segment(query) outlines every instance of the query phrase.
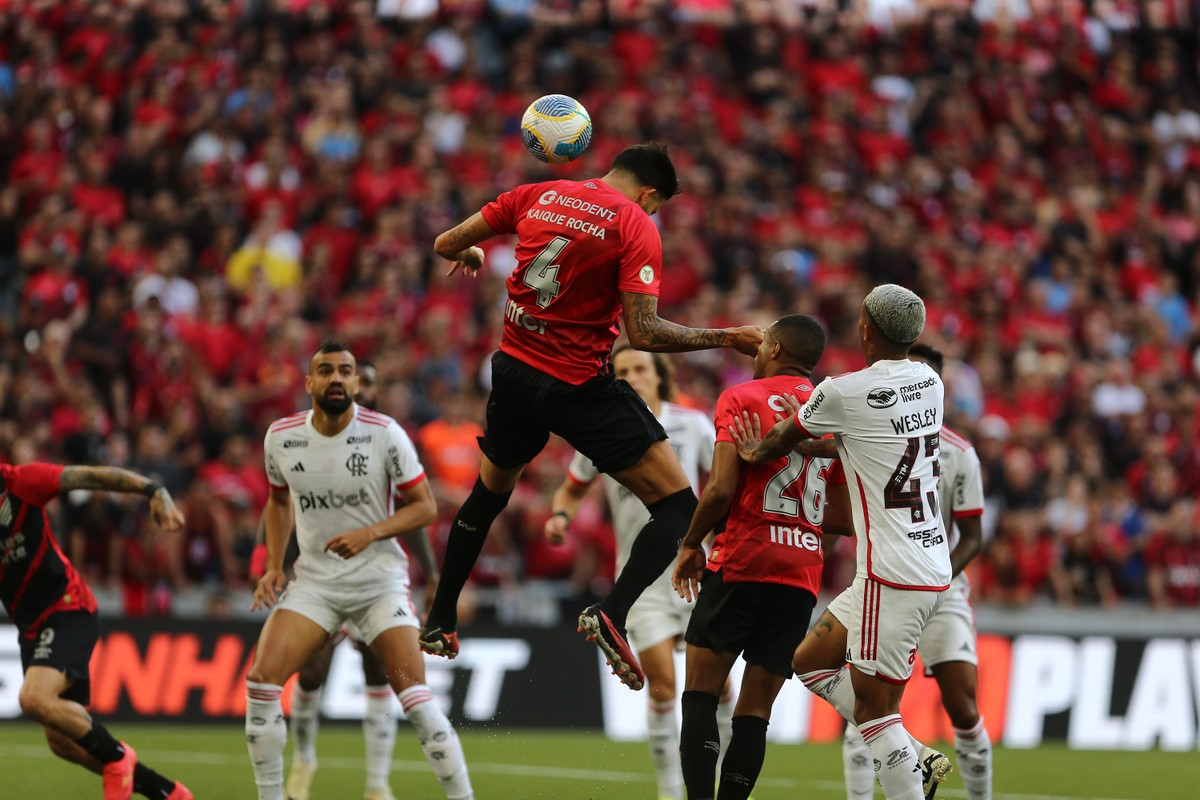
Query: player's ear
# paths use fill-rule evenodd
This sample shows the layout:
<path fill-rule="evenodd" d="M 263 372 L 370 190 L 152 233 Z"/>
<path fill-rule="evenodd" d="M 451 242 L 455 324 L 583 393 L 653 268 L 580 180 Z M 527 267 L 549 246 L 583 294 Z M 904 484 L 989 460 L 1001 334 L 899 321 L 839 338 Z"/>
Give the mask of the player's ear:
<path fill-rule="evenodd" d="M 306 393 L 311 396 L 313 393 L 313 380 L 311 372 L 307 374 L 306 373 L 304 382 L 305 388 Z"/>

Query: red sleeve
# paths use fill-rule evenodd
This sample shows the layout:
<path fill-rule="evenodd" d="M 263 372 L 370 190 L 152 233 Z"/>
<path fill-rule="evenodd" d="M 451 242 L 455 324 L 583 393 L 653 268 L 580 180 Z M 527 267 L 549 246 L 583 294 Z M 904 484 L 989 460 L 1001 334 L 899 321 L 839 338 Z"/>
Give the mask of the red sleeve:
<path fill-rule="evenodd" d="M 39 507 L 45 506 L 60 493 L 62 466 L 44 463 L 32 463 L 20 466 L 6 465 L 0 466 L 0 475 L 4 480 L 8 491 L 27 502 Z"/>
<path fill-rule="evenodd" d="M 718 399 L 714 421 L 716 429 L 716 442 L 722 442 L 735 443 L 729 429 L 735 417 L 741 413 L 744 408 L 743 402 L 736 395 L 734 390 L 730 389 L 722 393 Z"/>
<path fill-rule="evenodd" d="M 529 186 L 519 186 L 502 194 L 495 200 L 485 205 L 481 210 L 481 214 L 490 227 L 499 233 L 515 234 L 519 215 L 526 204 L 524 202 Z"/>
<path fill-rule="evenodd" d="M 835 459 L 831 464 L 826 476 L 827 485 L 847 485 L 847 479 L 841 459 Z"/>
<path fill-rule="evenodd" d="M 620 223 L 622 245 L 618 289 L 623 292 L 633 292 L 655 296 L 659 295 L 662 268 L 662 247 L 660 234 L 649 216 L 641 212 L 630 209 L 624 215 Z"/>

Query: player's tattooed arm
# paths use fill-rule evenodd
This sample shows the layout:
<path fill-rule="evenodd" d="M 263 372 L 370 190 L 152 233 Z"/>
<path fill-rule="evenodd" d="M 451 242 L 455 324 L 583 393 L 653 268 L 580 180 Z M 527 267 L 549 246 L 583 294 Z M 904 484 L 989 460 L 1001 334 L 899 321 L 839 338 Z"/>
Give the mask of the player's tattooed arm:
<path fill-rule="evenodd" d="M 662 319 L 658 313 L 658 298 L 652 295 L 633 292 L 621 292 L 623 310 L 624 328 L 632 345 L 639 350 L 655 352 L 684 352 L 725 347 L 731 347 L 745 354 L 753 354 L 761 343 L 763 332 L 760 326 L 753 325 L 726 329 L 692 328 Z"/>
<path fill-rule="evenodd" d="M 65 466 L 62 472 L 60 482 L 62 491 L 69 491 L 79 489 L 117 492 L 122 493 L 140 493 L 150 497 L 164 487 L 147 477 L 121 468 L 101 466 Z"/>
<path fill-rule="evenodd" d="M 434 247 L 435 252 L 444 259 L 456 263 L 452 271 L 462 266 L 475 271 L 483 265 L 483 251 L 474 246 L 496 235 L 496 231 L 486 222 L 481 213 L 477 212 L 468 219 L 451 229 L 440 234 L 435 240 Z"/>
<path fill-rule="evenodd" d="M 184 522 L 183 514 L 177 509 L 169 492 L 160 484 L 145 476 L 121 468 L 101 466 L 65 466 L 60 477 L 60 491 L 69 491 L 78 489 L 143 494 L 151 500 L 151 514 L 156 523 L 165 530 L 171 531 L 181 528 Z"/>

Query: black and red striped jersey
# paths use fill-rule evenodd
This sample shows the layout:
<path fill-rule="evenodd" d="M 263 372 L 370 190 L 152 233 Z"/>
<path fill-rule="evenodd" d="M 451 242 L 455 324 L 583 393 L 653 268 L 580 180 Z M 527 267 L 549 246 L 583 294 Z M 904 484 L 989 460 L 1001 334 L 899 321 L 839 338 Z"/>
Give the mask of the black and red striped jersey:
<path fill-rule="evenodd" d="M 59 611 L 81 610 L 94 612 L 97 608 L 94 597 L 80 575 L 67 559 L 53 533 L 44 506 L 56 497 L 60 490 L 62 466 L 42 463 L 33 463 L 19 466 L 0 463 L 0 601 L 24 638 L 34 638 L 49 615 Z"/>

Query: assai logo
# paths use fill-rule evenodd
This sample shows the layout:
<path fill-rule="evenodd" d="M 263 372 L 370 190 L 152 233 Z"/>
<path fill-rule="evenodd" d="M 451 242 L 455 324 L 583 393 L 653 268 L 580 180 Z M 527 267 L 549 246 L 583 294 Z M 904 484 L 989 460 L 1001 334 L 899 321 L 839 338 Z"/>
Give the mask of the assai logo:
<path fill-rule="evenodd" d="M 308 440 L 286 440 L 283 444 L 283 449 L 302 448 L 307 448 L 309 443 Z"/>
<path fill-rule="evenodd" d="M 871 390 L 867 395 L 867 404 L 874 408 L 880 409 L 887 408 L 893 405 L 897 402 L 897 394 L 895 390 L 887 387 L 879 387 Z"/>

